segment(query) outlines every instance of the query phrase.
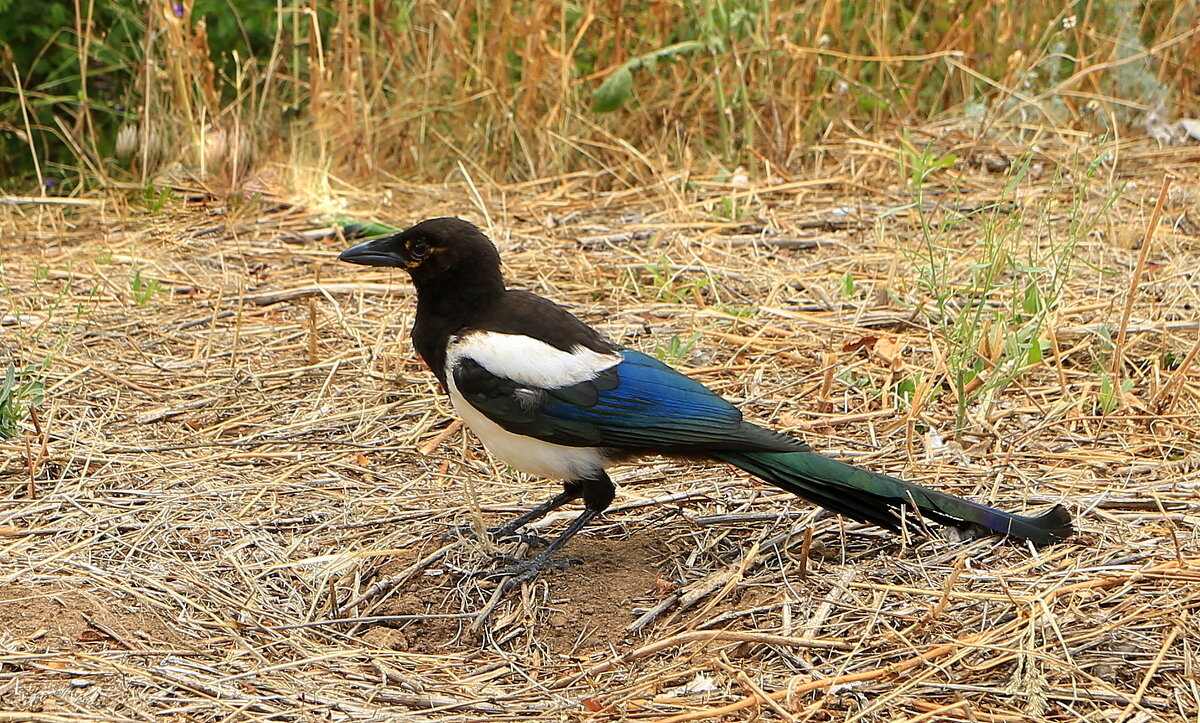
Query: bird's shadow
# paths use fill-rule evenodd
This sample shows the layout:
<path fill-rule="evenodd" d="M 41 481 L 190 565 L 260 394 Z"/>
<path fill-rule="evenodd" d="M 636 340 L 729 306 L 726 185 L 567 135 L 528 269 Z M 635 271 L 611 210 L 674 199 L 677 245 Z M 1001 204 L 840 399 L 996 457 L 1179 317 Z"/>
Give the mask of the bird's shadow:
<path fill-rule="evenodd" d="M 363 641 L 375 647 L 439 655 L 490 646 L 516 652 L 536 651 L 575 659 L 600 653 L 627 650 L 644 643 L 646 635 L 690 628 L 704 621 L 723 620 L 727 612 L 772 601 L 780 595 L 819 596 L 821 570 L 866 564 L 895 570 L 914 560 L 944 564 L 976 547 L 994 546 L 994 538 L 949 545 L 945 541 L 917 540 L 906 552 L 895 536 L 868 527 L 849 534 L 836 525 L 816 537 L 808 553 L 811 575 L 805 578 L 795 559 L 800 553 L 802 534 L 793 535 L 767 555 L 770 564 L 747 573 L 748 578 L 770 577 L 771 584 L 739 584 L 716 595 L 705 594 L 695 608 L 680 610 L 676 604 L 682 585 L 737 569 L 753 545 L 739 535 L 702 546 L 708 551 L 697 556 L 699 527 L 642 523 L 607 524 L 583 532 L 564 548 L 563 557 L 577 558 L 581 563 L 547 573 L 503 595 L 478 628 L 472 626 L 488 606 L 498 583 L 481 579 L 473 573 L 496 567 L 494 553 L 527 557 L 537 553 L 522 542 L 493 547 L 469 538 L 450 543 L 451 551 L 359 614 L 393 619 L 376 621 L 357 630 Z M 415 563 L 446 543 L 442 538 L 431 538 L 425 545 L 387 559 L 377 571 L 379 580 L 397 579 Z M 638 632 L 629 632 L 630 625 L 662 602 L 664 611 Z M 776 588 L 785 577 L 790 593 Z"/>
<path fill-rule="evenodd" d="M 515 650 L 537 647 L 553 655 L 577 656 L 635 643 L 638 637 L 625 631 L 639 611 L 654 605 L 675 583 L 663 579 L 660 569 L 668 553 L 669 532 L 651 527 L 641 527 L 625 535 L 618 524 L 599 534 L 582 533 L 565 547 L 563 556 L 578 559 L 580 564 L 548 572 L 506 595 L 477 630 L 472 630 L 473 614 L 485 608 L 497 583 L 477 579 L 470 574 L 496 565 L 483 544 L 468 539 L 435 565 L 416 575 L 371 608 L 370 616 L 391 616 L 402 619 L 380 621 L 360 628 L 360 638 L 375 647 L 434 654 L 477 648 L 484 643 Z M 438 543 L 432 539 L 428 545 L 390 558 L 377 571 L 381 580 L 396 576 L 434 549 Z M 501 553 L 528 556 L 529 551 L 519 546 L 500 546 Z"/>

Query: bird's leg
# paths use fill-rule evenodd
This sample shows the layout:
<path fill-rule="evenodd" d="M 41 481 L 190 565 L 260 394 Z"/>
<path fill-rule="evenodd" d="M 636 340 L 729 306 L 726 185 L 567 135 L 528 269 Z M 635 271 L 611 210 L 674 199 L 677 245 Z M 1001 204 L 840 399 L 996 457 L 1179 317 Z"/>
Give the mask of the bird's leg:
<path fill-rule="evenodd" d="M 515 538 L 520 541 L 541 546 L 548 546 L 550 542 L 540 536 L 528 533 L 516 533 L 520 528 L 543 517 L 550 512 L 581 497 L 583 493 L 583 485 L 575 480 L 564 482 L 564 490 L 554 497 L 541 503 L 517 517 L 503 524 L 487 529 L 488 536 L 495 542 L 508 538 Z M 473 536 L 473 529 L 469 526 L 458 527 L 458 535 Z M 455 532 L 448 532 L 444 537 L 451 537 Z"/>
<path fill-rule="evenodd" d="M 544 505 L 548 505 L 574 490 L 578 491 L 585 501 L 585 510 L 569 524 L 567 528 L 541 552 L 530 560 L 518 562 L 508 567 L 477 574 L 487 579 L 506 578 L 503 584 L 506 589 L 532 579 L 547 568 L 559 568 L 580 562 L 573 559 L 552 560 L 553 555 L 557 552 L 588 523 L 603 513 L 611 503 L 615 495 L 615 487 L 604 470 L 598 470 L 590 476 L 566 483 L 564 493 Z"/>
<path fill-rule="evenodd" d="M 489 534 L 496 540 L 513 536 L 516 531 L 522 527 L 543 517 L 550 512 L 583 496 L 583 485 L 577 481 L 564 482 L 564 490 L 554 497 L 536 506 L 506 523 L 488 530 Z"/>

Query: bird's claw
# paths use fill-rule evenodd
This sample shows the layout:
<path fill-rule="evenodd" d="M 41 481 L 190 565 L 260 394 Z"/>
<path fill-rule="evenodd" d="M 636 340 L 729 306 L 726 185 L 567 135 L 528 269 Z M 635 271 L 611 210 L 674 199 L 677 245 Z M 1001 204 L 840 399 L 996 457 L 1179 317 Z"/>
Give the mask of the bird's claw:
<path fill-rule="evenodd" d="M 560 570 L 578 564 L 582 564 L 582 560 L 575 558 L 556 558 L 521 560 L 509 557 L 501 557 L 501 562 L 510 563 L 506 567 L 474 573 L 473 577 L 488 580 L 504 579 L 507 588 L 533 579 L 539 574 L 545 571 Z"/>
<path fill-rule="evenodd" d="M 502 530 L 501 528 L 492 528 L 488 530 L 494 542 L 511 541 L 513 540 L 533 546 L 540 547 L 549 547 L 550 541 L 543 537 L 536 534 L 523 532 L 509 531 Z"/>
<path fill-rule="evenodd" d="M 547 547 L 550 543 L 547 539 L 535 534 L 509 530 L 502 526 L 487 528 L 486 533 L 491 542 L 498 543 L 515 541 L 538 547 Z M 469 525 L 464 525 L 453 528 L 444 533 L 442 539 L 443 544 L 457 538 L 476 539 L 476 528 Z"/>

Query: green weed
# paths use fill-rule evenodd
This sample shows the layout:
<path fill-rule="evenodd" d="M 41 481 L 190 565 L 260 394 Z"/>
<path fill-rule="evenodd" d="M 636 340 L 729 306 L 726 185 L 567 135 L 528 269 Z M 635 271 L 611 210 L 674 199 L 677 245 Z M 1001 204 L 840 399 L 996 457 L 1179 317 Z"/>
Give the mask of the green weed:
<path fill-rule="evenodd" d="M 642 265 L 642 270 L 648 275 L 656 298 L 673 303 L 686 304 L 694 303 L 697 295 L 705 289 L 711 282 L 711 277 L 706 275 L 690 280 L 682 280 L 668 256 L 661 256 L 657 262 Z"/>
<path fill-rule="evenodd" d="M 139 268 L 135 267 L 130 278 L 130 291 L 132 299 L 140 306 L 147 306 L 155 295 L 164 290 L 160 282 L 156 279 L 147 279 L 143 277 Z"/>
<path fill-rule="evenodd" d="M 144 200 L 146 207 L 150 213 L 156 215 L 162 212 L 165 206 L 178 199 L 174 192 L 170 187 L 161 187 L 156 190 L 153 186 L 147 186 L 144 191 Z"/>
<path fill-rule="evenodd" d="M 835 378 L 842 384 L 850 388 L 862 391 L 869 391 L 874 385 L 875 381 L 873 377 L 855 369 L 848 369 L 837 374 Z"/>
<path fill-rule="evenodd" d="M 1119 393 L 1114 386 L 1112 374 L 1106 369 L 1099 369 L 1100 381 L 1097 400 L 1100 411 L 1105 415 L 1113 413 L 1121 404 L 1122 396 L 1133 388 L 1135 382 L 1131 379 L 1121 380 Z"/>
<path fill-rule="evenodd" d="M 702 333 L 698 332 L 686 338 L 682 337 L 678 334 L 673 334 L 665 345 L 656 344 L 655 355 L 663 362 L 669 364 L 678 364 L 686 360 L 690 354 L 696 342 L 702 337 Z"/>
<path fill-rule="evenodd" d="M 956 433 L 961 435 L 971 405 L 995 398 L 998 392 L 1044 359 L 1047 350 L 1046 327 L 1073 272 L 1076 244 L 1089 234 L 1121 192 L 1112 190 L 1099 210 L 1091 211 L 1085 204 L 1087 190 L 1100 165 L 1098 159 L 1082 168 L 1059 169 L 1070 177 L 1058 179 L 1074 189 L 1068 208 L 1062 210 L 1049 194 L 1035 206 L 999 203 L 969 215 L 946 209 L 947 197 L 939 197 L 940 211 L 931 204 L 926 187 L 932 174 L 952 167 L 956 159 L 910 148 L 903 152 L 901 162 L 907 170 L 913 202 L 907 207 L 916 213 L 920 244 L 904 250 L 916 269 L 918 286 L 935 309 L 933 323 L 942 340 L 949 386 L 956 399 Z M 1000 199 L 1012 199 L 1029 171 L 1029 160 L 1012 165 Z M 1030 243 L 1023 240 L 1031 223 L 1039 241 Z M 973 239 L 967 248 L 961 248 L 959 239 L 969 232 Z M 1065 215 L 1068 220 L 1065 230 L 1057 215 Z"/>
<path fill-rule="evenodd" d="M 729 315 L 740 318 L 751 318 L 755 317 L 758 311 L 758 307 L 746 305 L 718 304 L 716 308 Z"/>
<path fill-rule="evenodd" d="M 894 385 L 893 392 L 900 403 L 902 408 L 906 408 L 910 406 L 917 387 L 917 380 L 910 376 L 901 380 Z"/>
<path fill-rule="evenodd" d="M 632 95 L 634 77 L 633 73 L 642 69 L 652 72 L 657 68 L 659 62 L 676 60 L 680 55 L 687 55 L 706 49 L 705 43 L 698 41 L 685 41 L 667 46 L 636 57 L 613 70 L 593 93 L 592 111 L 596 113 L 609 113 L 620 109 Z"/>
<path fill-rule="evenodd" d="M 854 298 L 856 287 L 855 281 L 853 275 L 848 270 L 842 277 L 839 284 L 842 297 L 848 300 Z"/>
<path fill-rule="evenodd" d="M 33 407 L 41 403 L 44 397 L 44 385 L 38 375 L 39 371 L 38 367 L 31 365 L 19 370 L 11 362 L 5 369 L 3 377 L 0 381 L 0 440 L 12 438 L 18 433 L 20 423 Z"/>

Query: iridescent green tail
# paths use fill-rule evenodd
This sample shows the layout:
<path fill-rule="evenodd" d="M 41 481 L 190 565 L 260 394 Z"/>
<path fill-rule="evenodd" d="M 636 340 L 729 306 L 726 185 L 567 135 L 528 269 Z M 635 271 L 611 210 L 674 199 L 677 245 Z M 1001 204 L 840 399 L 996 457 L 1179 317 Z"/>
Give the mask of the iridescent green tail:
<path fill-rule="evenodd" d="M 1044 544 L 1061 541 L 1073 533 L 1070 514 L 1060 504 L 1037 518 L 1012 514 L 885 475 L 849 465 L 813 452 L 714 452 L 714 457 L 738 467 L 768 482 L 831 510 L 862 522 L 873 523 L 892 530 L 899 529 L 904 509 L 913 510 L 934 521 L 962 528 L 974 524 L 992 531 Z"/>

